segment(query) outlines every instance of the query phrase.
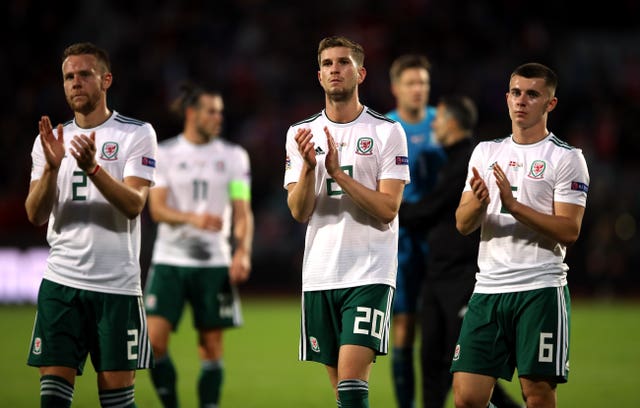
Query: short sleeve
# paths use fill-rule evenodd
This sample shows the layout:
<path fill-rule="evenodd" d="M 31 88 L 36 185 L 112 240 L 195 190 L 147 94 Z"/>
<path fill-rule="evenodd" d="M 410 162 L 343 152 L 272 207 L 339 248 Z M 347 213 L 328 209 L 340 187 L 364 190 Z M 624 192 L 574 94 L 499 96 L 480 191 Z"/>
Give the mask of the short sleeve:
<path fill-rule="evenodd" d="M 150 180 L 152 187 L 155 183 L 156 156 L 157 154 L 157 139 L 155 130 L 148 122 L 140 126 L 135 135 L 135 140 L 128 155 L 127 161 L 124 168 L 123 177 L 134 176 Z"/>
<path fill-rule="evenodd" d="M 380 180 L 385 179 L 397 179 L 404 180 L 408 184 L 410 181 L 410 177 L 408 159 L 408 151 L 406 134 L 401 125 L 396 121 L 391 128 L 387 142 L 383 148 L 382 157 L 382 165 L 378 177 Z"/>
<path fill-rule="evenodd" d="M 42 136 L 38 135 L 35 139 L 31 153 L 32 166 L 31 169 L 31 181 L 37 180 L 41 178 L 46 164 L 46 159 L 44 155 L 40 138 Z"/>
<path fill-rule="evenodd" d="M 300 174 L 302 168 L 303 160 L 298 150 L 296 142 L 294 138 L 296 131 L 295 127 L 290 127 L 287 132 L 285 149 L 286 149 L 284 180 L 283 186 L 286 190 L 288 184 L 298 182 Z"/>
<path fill-rule="evenodd" d="M 574 148 L 569 153 L 564 156 L 562 161 L 558 165 L 554 195 L 554 201 L 559 202 L 570 203 L 586 207 L 586 203 L 590 179 L 586 162 L 581 150 Z"/>

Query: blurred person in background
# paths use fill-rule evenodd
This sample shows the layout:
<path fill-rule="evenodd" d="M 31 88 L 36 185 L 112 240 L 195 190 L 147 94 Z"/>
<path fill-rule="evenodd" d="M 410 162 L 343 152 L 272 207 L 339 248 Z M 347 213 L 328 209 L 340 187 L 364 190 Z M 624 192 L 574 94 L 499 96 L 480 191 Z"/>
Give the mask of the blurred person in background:
<path fill-rule="evenodd" d="M 358 91 L 366 76 L 363 47 L 346 37 L 325 37 L 318 46 L 318 80 L 325 93 L 325 110 L 291 126 L 287 132 L 284 186 L 288 190 L 287 202 L 294 220 L 307 224 L 302 274 L 302 312 L 299 357 L 301 361 L 314 361 L 325 364 L 339 407 L 369 407 L 369 375 L 376 356 L 388 354 L 391 311 L 396 280 L 398 225 L 397 216 L 405 183 L 409 182 L 406 136 L 400 125 L 360 103 Z"/>
<path fill-rule="evenodd" d="M 508 137 L 480 143 L 475 147 L 469 162 L 467 179 L 456 213 L 456 227 L 462 234 L 468 235 L 480 228 L 481 233 L 476 281 L 452 360 L 454 399 L 457 407 L 487 407 L 498 377 L 510 380 L 517 368 L 523 397 L 528 407 L 555 407 L 557 403 L 556 384 L 567 382 L 569 370 L 570 298 L 567 280 L 566 248 L 578 239 L 585 208 L 590 177 L 581 149 L 570 146 L 547 129 L 548 114 L 557 107 L 558 99 L 555 95 L 558 79 L 554 71 L 540 63 L 526 63 L 516 68 L 510 76 L 506 101 L 513 131 Z"/>
<path fill-rule="evenodd" d="M 170 332 L 177 330 L 186 302 L 191 304 L 193 316 L 193 324 L 198 332 L 198 347 L 201 366 L 197 387 L 198 398 L 201 407 L 214 407 L 219 405 L 223 380 L 223 330 L 243 324 L 237 285 L 247 281 L 250 274 L 254 223 L 251 205 L 251 181 L 249 156 L 244 148 L 221 137 L 224 105 L 222 96 L 218 92 L 187 82 L 182 85 L 180 96 L 172 107 L 184 118 L 183 132 L 160 143 L 158 151 L 158 167 L 156 185 L 150 190 L 149 209 L 152 219 L 159 224 L 151 261 L 152 265 L 145 291 L 145 304 L 148 315 L 149 333 L 157 364 L 151 371 L 151 379 L 164 407 L 177 407 L 179 403 L 176 387 L 176 369 L 169 353 Z"/>
<path fill-rule="evenodd" d="M 54 130 L 49 117 L 43 116 L 39 123 L 39 134 L 33 146 L 31 181 L 25 205 L 29 221 L 38 226 L 48 223 L 47 235 L 50 251 L 38 295 L 37 311 L 28 360 L 29 365 L 39 367 L 41 407 L 71 407 L 76 376 L 82 375 L 88 354 L 97 373 L 100 407 L 135 407 L 134 384 L 136 370 L 152 367 L 153 358 L 147 335 L 147 324 L 142 302 L 141 273 L 139 260 L 141 244 L 140 217 L 154 178 L 157 143 L 155 130 L 150 124 L 125 116 L 107 107 L 107 92 L 113 83 L 109 55 L 105 50 L 89 42 L 72 44 L 63 51 L 62 75 L 66 99 L 75 117 Z"/>
<path fill-rule="evenodd" d="M 461 188 L 465 184 L 469 159 L 474 146 L 473 131 L 478 119 L 477 106 L 468 96 L 449 95 L 440 98 L 436 106 L 436 115 L 431 125 L 437 142 L 443 147 L 447 159 L 438 172 L 437 180 L 431 191 L 414 203 L 403 202 L 399 214 L 400 225 L 412 232 L 425 234 L 429 248 L 424 276 L 420 311 L 421 343 L 422 396 L 424 408 L 443 408 L 451 388 L 452 376 L 449 370 L 464 314 L 474 286 L 480 234 L 478 229 L 465 237 L 456 230 L 455 211 L 460 200 Z M 513 408 L 520 407 L 497 383 L 490 401 L 500 408 Z"/>
<path fill-rule="evenodd" d="M 396 109 L 386 113 L 388 117 L 400 123 L 405 131 L 407 140 L 411 183 L 404 188 L 403 203 L 415 203 L 429 193 L 435 184 L 437 173 L 444 160 L 444 155 L 442 149 L 432 135 L 431 124 L 435 116 L 435 107 L 428 105 L 431 87 L 430 62 L 424 55 L 414 54 L 405 54 L 395 59 L 390 68 L 391 91 L 396 101 Z M 429 251 L 424 230 L 408 229 L 401 224 L 399 230 L 398 265 L 396 291 L 394 298 L 392 328 L 392 377 L 397 403 L 400 408 L 410 408 L 415 406 L 415 386 L 414 349 L 417 315 L 422 280 L 425 272 L 426 260 Z"/>

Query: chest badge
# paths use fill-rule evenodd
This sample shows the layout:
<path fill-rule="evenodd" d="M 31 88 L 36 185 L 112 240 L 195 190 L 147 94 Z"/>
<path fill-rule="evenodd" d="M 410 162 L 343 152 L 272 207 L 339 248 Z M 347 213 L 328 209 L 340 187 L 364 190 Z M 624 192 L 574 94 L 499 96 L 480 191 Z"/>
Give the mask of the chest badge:
<path fill-rule="evenodd" d="M 117 142 L 106 142 L 102 145 L 100 158 L 104 160 L 112 161 L 117 160 L 117 156 L 119 148 L 119 146 Z"/>
<path fill-rule="evenodd" d="M 527 176 L 530 178 L 535 179 L 542 179 L 545 171 L 546 169 L 546 162 L 542 160 L 535 160 L 531 165 L 529 172 Z"/>
<path fill-rule="evenodd" d="M 372 155 L 372 151 L 374 143 L 373 144 L 373 139 L 370 137 L 362 137 L 358 139 L 356 147 L 356 154 L 361 155 Z"/>

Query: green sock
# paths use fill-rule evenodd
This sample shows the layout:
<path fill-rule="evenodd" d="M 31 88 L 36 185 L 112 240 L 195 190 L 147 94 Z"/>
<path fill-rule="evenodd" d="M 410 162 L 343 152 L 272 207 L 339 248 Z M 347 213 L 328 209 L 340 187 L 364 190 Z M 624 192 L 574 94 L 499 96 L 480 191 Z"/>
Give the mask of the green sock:
<path fill-rule="evenodd" d="M 150 375 L 158 396 L 161 401 L 164 408 L 178 408 L 178 401 L 176 387 L 177 374 L 171 358 L 168 354 L 160 358 L 156 359 L 154 368 L 150 370 Z"/>
<path fill-rule="evenodd" d="M 203 361 L 198 382 L 198 394 L 201 408 L 217 408 L 220 398 L 223 379 L 223 367 L 222 360 L 216 361 Z"/>
<path fill-rule="evenodd" d="M 67 408 L 71 406 L 73 398 L 74 387 L 68 381 L 61 377 L 53 375 L 43 375 L 40 379 L 40 394 L 41 408 Z"/>
<path fill-rule="evenodd" d="M 349 379 L 340 381 L 337 386 L 339 399 L 341 408 L 369 408 L 369 402 L 368 397 L 369 395 L 368 382 L 357 379 Z"/>
<path fill-rule="evenodd" d="M 131 386 L 122 388 L 106 390 L 99 390 L 99 397 L 101 408 L 136 408 L 134 396 L 134 387 L 132 384 Z"/>

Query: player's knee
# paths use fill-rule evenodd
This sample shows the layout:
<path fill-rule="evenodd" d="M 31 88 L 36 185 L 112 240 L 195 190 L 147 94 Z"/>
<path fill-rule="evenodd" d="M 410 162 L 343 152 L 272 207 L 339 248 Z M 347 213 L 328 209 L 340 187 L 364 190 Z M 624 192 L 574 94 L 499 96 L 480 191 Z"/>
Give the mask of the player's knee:
<path fill-rule="evenodd" d="M 556 402 L 555 393 L 551 391 L 547 392 L 536 392 L 523 395 L 528 408 L 556 408 Z"/>
<path fill-rule="evenodd" d="M 527 377 L 522 377 L 521 381 L 523 397 L 528 408 L 552 408 L 556 407 L 556 388 L 557 384 L 553 382 L 544 380 L 534 379 Z"/>
<path fill-rule="evenodd" d="M 486 408 L 488 403 L 484 401 L 485 400 L 477 397 L 479 396 L 466 393 L 454 393 L 454 404 L 456 408 Z"/>
<path fill-rule="evenodd" d="M 162 358 L 166 356 L 168 352 L 167 345 L 166 343 L 159 342 L 155 342 L 151 341 L 151 344 L 153 352 L 154 358 L 159 359 L 157 358 Z"/>

